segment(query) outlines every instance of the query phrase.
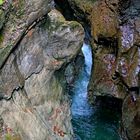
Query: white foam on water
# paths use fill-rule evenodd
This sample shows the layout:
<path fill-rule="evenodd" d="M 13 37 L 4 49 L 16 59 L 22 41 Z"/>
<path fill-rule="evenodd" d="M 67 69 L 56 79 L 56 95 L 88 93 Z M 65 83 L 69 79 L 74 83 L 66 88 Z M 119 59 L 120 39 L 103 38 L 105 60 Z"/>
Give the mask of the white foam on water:
<path fill-rule="evenodd" d="M 89 75 L 90 75 L 92 66 L 92 51 L 90 45 L 84 43 L 82 49 L 83 55 L 84 53 L 85 60 L 86 70 Z"/>
<path fill-rule="evenodd" d="M 92 64 L 92 52 L 90 46 L 84 43 L 82 49 L 83 54 L 85 59 L 85 64 L 84 68 L 79 75 L 79 79 L 77 80 L 75 84 L 73 100 L 72 107 L 72 112 L 73 116 L 87 116 L 91 115 L 93 111 L 91 106 L 89 105 L 87 95 L 87 87 L 88 85 L 91 72 Z"/>

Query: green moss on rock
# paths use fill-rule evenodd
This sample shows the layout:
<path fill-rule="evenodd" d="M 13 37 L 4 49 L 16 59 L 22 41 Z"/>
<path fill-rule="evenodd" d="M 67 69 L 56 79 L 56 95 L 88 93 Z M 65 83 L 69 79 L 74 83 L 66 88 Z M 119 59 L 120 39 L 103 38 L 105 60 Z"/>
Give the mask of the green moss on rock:
<path fill-rule="evenodd" d="M 5 139 L 6 140 L 21 140 L 20 136 L 15 136 L 14 134 L 14 136 L 11 134 L 6 134 Z"/>
<path fill-rule="evenodd" d="M 82 25 L 75 21 L 66 21 L 64 17 L 58 10 L 54 9 L 55 10 L 51 10 L 48 14 L 48 16 L 47 21 L 43 22 L 45 23 L 40 26 L 44 26 L 42 27 L 47 28 L 51 34 L 54 30 L 55 33 L 57 30 L 64 30 L 68 28 L 69 26 L 71 31 L 72 29 L 73 31 L 78 28 L 81 27 L 82 29 Z"/>
<path fill-rule="evenodd" d="M 4 0 L 0 0 L 0 4 L 1 6 L 4 2 Z"/>

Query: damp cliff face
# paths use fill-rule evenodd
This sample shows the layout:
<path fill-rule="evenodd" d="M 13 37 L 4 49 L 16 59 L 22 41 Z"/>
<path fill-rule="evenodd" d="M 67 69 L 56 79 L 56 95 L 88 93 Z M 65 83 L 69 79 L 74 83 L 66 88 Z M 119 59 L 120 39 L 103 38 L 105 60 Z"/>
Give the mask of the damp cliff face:
<path fill-rule="evenodd" d="M 94 1 L 88 0 L 68 0 L 69 4 L 71 7 L 74 14 L 77 18 L 82 20 L 86 18 L 85 22 L 88 21 L 91 28 L 91 39 L 93 50 L 94 55 L 93 70 L 91 80 L 89 87 L 89 98 L 93 101 L 95 96 L 109 96 L 117 98 L 123 100 L 122 111 L 122 125 L 123 129 L 122 132 L 123 139 L 138 140 L 140 139 L 140 99 L 138 94 L 139 90 L 139 76 L 140 66 L 139 62 L 140 56 L 140 52 L 139 48 L 140 44 L 140 0 L 92 0 Z M 136 97 L 136 102 L 134 103 L 133 101 Z M 134 94 L 133 98 L 132 98 L 131 94 Z"/>
<path fill-rule="evenodd" d="M 91 91 L 93 87 L 94 89 L 93 93 L 96 89 L 96 94 L 103 95 L 107 93 L 111 94 L 118 98 L 124 98 L 124 92 L 122 93 L 116 85 L 116 81 L 113 80 L 112 77 L 115 71 L 119 71 L 120 75 L 122 75 L 127 82 L 128 86 L 136 86 L 137 84 L 135 76 L 131 73 L 135 71 L 137 76 L 138 70 L 138 55 L 139 55 L 137 50 L 139 45 L 139 1 L 130 1 L 128 0 L 124 2 L 117 0 L 113 1 L 103 0 L 88 1 L 84 0 L 80 1 L 74 0 L 68 2 L 72 8 L 78 18 L 85 19 L 89 22 L 89 26 L 91 26 L 92 43 L 94 54 L 94 63 L 93 78 L 91 89 Z M 130 63 L 133 63 L 133 66 L 127 66 L 132 64 Z M 135 65 L 133 62 L 135 60 Z M 121 91 L 124 88 L 122 87 Z M 127 75 L 131 75 L 130 77 Z M 101 73 L 98 72 L 101 71 Z"/>
<path fill-rule="evenodd" d="M 71 123 L 70 102 L 66 90 L 66 81 L 64 76 L 64 72 L 67 65 L 69 63 L 76 57 L 80 50 L 82 44 L 84 33 L 82 26 L 78 23 L 74 21 L 66 21 L 62 15 L 56 10 L 52 8 L 53 1 L 42 0 L 38 1 L 34 0 L 28 1 L 5 1 L 1 7 L 1 11 L 0 19 L 4 19 L 0 21 L 0 97 L 0 133 L 1 139 L 5 139 L 4 137 L 26 140 L 51 140 L 62 139 L 67 140 L 72 139 L 73 133 Z"/>

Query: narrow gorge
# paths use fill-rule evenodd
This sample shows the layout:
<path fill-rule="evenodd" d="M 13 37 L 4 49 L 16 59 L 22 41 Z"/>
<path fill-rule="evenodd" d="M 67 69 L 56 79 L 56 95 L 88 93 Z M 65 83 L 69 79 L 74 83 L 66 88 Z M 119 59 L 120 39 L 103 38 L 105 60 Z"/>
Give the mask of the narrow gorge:
<path fill-rule="evenodd" d="M 140 140 L 140 47 L 140 0 L 0 0 L 0 140 Z"/>

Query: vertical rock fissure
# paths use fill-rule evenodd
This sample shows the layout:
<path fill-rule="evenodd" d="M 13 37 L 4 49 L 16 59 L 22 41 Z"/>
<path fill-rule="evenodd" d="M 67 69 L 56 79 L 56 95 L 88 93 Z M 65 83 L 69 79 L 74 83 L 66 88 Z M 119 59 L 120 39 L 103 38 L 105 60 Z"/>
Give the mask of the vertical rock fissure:
<path fill-rule="evenodd" d="M 91 39 L 91 26 L 89 21 L 90 20 L 86 18 L 90 15 L 85 15 L 85 13 L 77 7 L 74 8 L 79 12 L 75 12 L 70 6 L 68 1 L 60 1 L 55 0 L 56 4 L 58 8 L 62 13 L 68 20 L 75 20 L 81 23 L 85 30 L 85 42 L 88 43 Z M 103 106 L 103 110 L 109 109 L 110 111 L 114 111 L 117 117 L 113 119 L 115 123 L 116 120 L 116 124 L 114 123 L 115 131 L 118 131 L 118 124 L 120 118 L 120 114 L 122 106 L 122 100 L 109 96 L 108 97 L 106 96 L 97 97 L 96 100 L 91 97 L 90 98 L 90 93 L 89 95 L 85 94 L 86 95 L 80 95 L 83 96 L 84 96 L 83 100 L 89 100 L 87 99 L 94 101 L 94 107 L 99 104 L 100 104 L 101 109 Z M 72 93 L 76 91 L 72 91 L 71 95 L 75 97 L 76 98 L 75 96 L 77 96 L 77 101 L 73 100 L 75 99 L 73 97 L 72 104 L 73 124 L 74 130 L 76 137 L 80 139 L 82 135 L 82 139 L 89 139 L 89 140 L 94 137 L 95 139 L 97 138 L 93 133 L 92 135 L 94 136 L 86 136 L 87 131 L 83 129 L 82 131 L 78 130 L 81 126 L 82 129 L 82 124 L 80 127 L 80 120 L 78 124 L 78 116 L 73 115 L 76 114 L 80 114 L 80 108 L 82 108 L 82 106 L 86 107 L 84 109 L 84 110 L 81 109 L 81 111 L 86 112 L 84 113 L 88 112 L 89 116 L 86 117 L 90 119 L 90 115 L 96 113 L 94 109 L 92 110 L 89 104 L 90 103 L 86 103 L 88 107 L 85 106 L 84 105 L 84 102 L 81 106 L 77 106 L 75 107 L 76 111 L 73 110 L 73 104 L 80 104 L 80 96 L 78 93 Z M 98 45 L 99 46 L 103 47 L 105 46 L 109 52 L 110 54 L 114 54 L 117 59 L 118 53 L 118 38 L 106 38 L 101 36 L 100 38 L 99 36 L 97 43 L 95 39 L 95 41 Z M 118 132 L 114 132 L 115 136 L 116 135 L 114 139 L 120 140 L 119 134 Z M 85 87 L 85 89 L 82 91 L 79 88 L 79 92 L 81 91 L 81 94 L 86 89 L 86 91 L 88 87 Z M 92 51 L 92 54 L 97 51 L 98 48 L 97 48 Z M 81 134 L 81 136 L 79 136 L 79 132 L 80 134 L 81 132 L 85 134 L 85 136 Z M 94 67 L 92 64 L 92 74 L 94 70 Z M 92 75 L 91 76 L 89 72 L 89 79 L 87 80 L 91 79 Z M 74 80 L 77 80 L 73 83 L 78 83 L 77 79 Z M 89 54 L 87 53 L 85 57 L 86 58 Z M 94 125 L 97 126 L 93 123 L 90 124 L 94 126 Z M 75 14 L 79 13 L 81 14 L 77 15 Z M 79 128 L 76 126 L 77 125 L 79 125 Z M 81 89 L 83 88 L 81 84 Z M 91 121 L 89 120 L 84 120 L 87 121 Z M 90 87 L 89 85 L 89 89 L 90 91 Z M 79 103 L 75 103 L 75 102 L 79 102 Z M 72 86 L 77 86 L 75 85 L 74 85 Z M 106 109 L 104 107 L 105 105 Z M 102 112 L 101 115 L 103 115 Z M 83 82 L 82 80 L 81 83 Z M 93 117 L 94 118 L 96 115 Z M 85 124 L 86 125 L 89 123 Z"/>

